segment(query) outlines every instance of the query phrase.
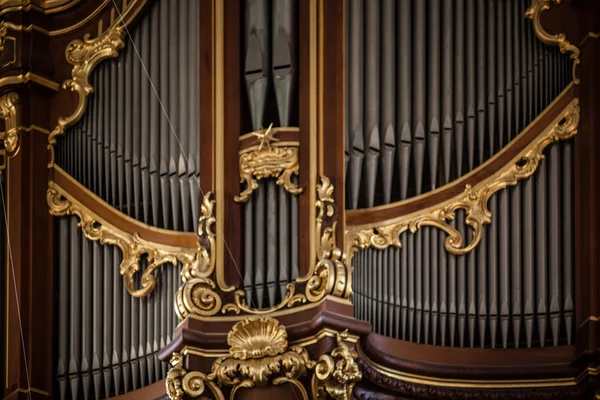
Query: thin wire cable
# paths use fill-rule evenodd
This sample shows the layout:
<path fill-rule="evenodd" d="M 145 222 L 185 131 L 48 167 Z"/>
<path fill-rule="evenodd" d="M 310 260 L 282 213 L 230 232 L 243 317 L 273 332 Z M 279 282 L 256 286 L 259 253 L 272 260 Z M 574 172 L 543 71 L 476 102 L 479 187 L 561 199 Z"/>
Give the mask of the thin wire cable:
<path fill-rule="evenodd" d="M 15 301 L 19 322 L 20 333 L 22 346 L 25 369 L 28 388 L 28 395 L 31 400 L 31 387 L 26 353 L 23 329 L 19 302 L 18 295 L 15 272 L 10 239 L 8 222 L 3 188 L 0 184 L 0 192 L 2 200 L 3 209 L 6 227 L 6 233 L 9 255 L 14 287 L 15 293 Z"/>
<path fill-rule="evenodd" d="M 114 0 L 112 2 L 119 15 L 119 19 L 124 28 L 128 38 L 131 43 L 136 55 L 138 58 L 145 74 L 160 105 L 161 109 L 167 120 L 172 134 L 173 134 L 180 148 L 182 156 L 188 164 L 190 163 L 181 143 L 178 135 L 174 128 L 174 127 L 163 103 L 150 76 L 146 66 L 142 58 L 126 24 L 125 23 L 121 11 L 117 6 Z M 216 234 L 220 236 L 236 269 L 241 280 L 244 280 L 239 267 L 223 234 L 220 230 L 218 224 L 215 224 L 216 228 Z M 198 187 L 203 198 L 205 194 L 201 188 L 199 176 L 193 175 L 198 182 Z M 251 295 L 249 300 L 251 304 L 253 303 Z"/>

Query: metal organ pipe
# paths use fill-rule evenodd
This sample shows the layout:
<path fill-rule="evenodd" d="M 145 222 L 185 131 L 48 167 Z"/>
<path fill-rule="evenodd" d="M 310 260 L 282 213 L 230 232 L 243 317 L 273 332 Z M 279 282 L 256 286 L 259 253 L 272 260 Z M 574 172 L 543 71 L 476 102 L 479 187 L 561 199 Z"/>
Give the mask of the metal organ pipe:
<path fill-rule="evenodd" d="M 387 204 L 423 194 L 461 177 L 497 153 L 521 132 L 570 82 L 570 60 L 555 47 L 546 46 L 538 40 L 524 14 L 530 2 L 495 0 L 404 0 L 393 2 L 383 1 L 373 2 L 348 1 L 346 19 L 349 45 L 346 57 L 348 137 L 351 143 L 346 178 L 347 207 L 354 209 Z M 494 218 L 476 249 L 465 256 L 453 256 L 444 249 L 445 232 L 430 227 L 400 234 L 402 248 L 366 249 L 355 254 L 354 300 L 357 317 L 370 321 L 376 332 L 403 340 L 445 346 L 509 348 L 571 344 L 573 328 L 573 250 L 572 235 L 573 195 L 572 142 L 551 145 L 534 176 L 493 196 L 488 204 Z M 470 242 L 473 233 L 464 224 L 464 210 L 459 210 L 452 224 Z M 378 141 L 372 138 L 378 129 Z"/>
<path fill-rule="evenodd" d="M 196 1 L 171 2 L 164 0 L 154 2 L 131 31 L 142 60 L 135 54 L 132 43 L 127 43 L 120 56 L 100 64 L 91 77 L 94 94 L 90 97 L 87 110 L 80 122 L 69 129 L 66 135 L 57 141 L 57 164 L 77 180 L 118 210 L 147 224 L 167 229 L 191 231 L 195 229 L 199 213 L 198 68 L 199 31 L 197 26 L 198 6 Z M 77 217 L 63 217 L 57 223 L 59 295 L 57 306 L 59 337 L 56 375 L 60 399 L 103 398 L 128 392 L 160 380 L 165 376 L 168 367 L 158 360 L 158 351 L 168 343 L 176 322 L 172 301 L 180 283 L 180 266 L 165 265 L 157 273 L 158 283 L 152 294 L 142 299 L 130 296 L 118 271 L 122 256 L 117 248 L 89 241 L 77 228 Z M 160 100 L 168 112 L 168 117 L 161 111 Z M 151 84 L 142 67 L 142 62 L 150 76 Z M 142 269 L 147 268 L 147 261 L 142 260 Z M 155 96 L 152 85 L 157 89 L 159 98 Z"/>

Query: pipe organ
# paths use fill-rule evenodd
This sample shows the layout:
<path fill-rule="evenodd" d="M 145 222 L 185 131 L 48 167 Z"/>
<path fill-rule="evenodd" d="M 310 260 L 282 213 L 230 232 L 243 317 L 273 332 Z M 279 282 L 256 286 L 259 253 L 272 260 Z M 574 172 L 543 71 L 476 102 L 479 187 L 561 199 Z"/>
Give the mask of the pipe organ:
<path fill-rule="evenodd" d="M 591 399 L 600 397 L 600 314 L 597 247 L 600 193 L 599 81 L 596 65 L 600 57 L 600 3 L 593 0 L 134 0 L 95 1 L 66 0 L 0 1 L 0 254 L 1 395 L 7 399 L 252 399 L 256 398 L 341 399 L 401 399 L 526 398 Z"/>

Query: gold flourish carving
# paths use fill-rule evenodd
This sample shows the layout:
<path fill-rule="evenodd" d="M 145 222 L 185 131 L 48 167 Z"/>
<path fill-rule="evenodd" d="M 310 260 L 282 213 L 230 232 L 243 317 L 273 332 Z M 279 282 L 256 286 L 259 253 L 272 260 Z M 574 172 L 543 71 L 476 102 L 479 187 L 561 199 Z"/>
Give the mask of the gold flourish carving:
<path fill-rule="evenodd" d="M 317 211 L 316 229 L 317 247 L 317 262 L 306 285 L 306 297 L 311 302 L 317 302 L 327 295 L 331 295 L 345 299 L 349 299 L 352 293 L 351 280 L 353 268 L 347 261 L 346 253 L 337 247 L 335 237 L 336 232 L 335 207 L 332 195 L 334 188 L 328 177 L 322 176 L 321 181 L 317 186 L 317 199 L 316 203 Z M 328 227 L 326 222 L 331 223 Z"/>
<path fill-rule="evenodd" d="M 509 162 L 495 173 L 474 186 L 467 185 L 463 193 L 439 204 L 423 210 L 397 218 L 384 225 L 351 229 L 345 233 L 346 251 L 350 258 L 360 249 L 371 247 L 382 249 L 392 246 L 401 247 L 399 235 L 406 230 L 413 232 L 424 226 L 435 226 L 448 234 L 443 244 L 447 251 L 456 255 L 466 254 L 474 249 L 481 241 L 484 225 L 492 222 L 492 216 L 487 206 L 488 201 L 493 194 L 506 187 L 516 185 L 520 180 L 528 178 L 533 174 L 544 157 L 543 152 L 550 143 L 568 139 L 576 134 L 580 116 L 579 99 L 574 99 L 556 119 L 535 139 Z M 465 222 L 473 231 L 472 242 L 466 245 L 462 234 L 448 222 L 455 219 L 455 212 L 461 208 L 465 211 Z"/>
<path fill-rule="evenodd" d="M 248 389 L 260 386 L 290 384 L 301 393 L 303 399 L 309 400 L 308 393 L 299 380 L 314 371 L 311 387 L 313 398 L 319 400 L 330 399 L 348 399 L 354 385 L 362 377 L 355 360 L 358 354 L 342 342 L 347 333 L 337 334 L 337 346 L 329 355 L 324 355 L 317 361 L 311 360 L 306 349 L 300 346 L 288 347 L 286 327 L 282 327 L 276 319 L 262 316 L 255 316 L 236 323 L 228 335 L 229 354 L 219 358 L 213 363 L 209 374 L 198 372 L 186 372 L 183 368 L 183 360 L 180 354 L 174 353 L 171 360 L 172 369 L 168 373 L 166 380 L 167 394 L 171 400 L 181 400 L 184 395 L 193 398 L 200 398 L 208 387 L 215 399 L 225 399 L 223 388 L 231 389 L 229 399 L 234 399 L 238 389 Z"/>
<path fill-rule="evenodd" d="M 207 254 L 199 245 L 197 249 L 170 246 L 150 242 L 143 239 L 136 233 L 131 234 L 120 230 L 94 213 L 68 194 L 54 182 L 50 182 L 47 194 L 47 203 L 51 214 L 55 216 L 76 215 L 79 219 L 78 225 L 87 239 L 98 241 L 103 245 L 109 244 L 119 247 L 123 255 L 123 259 L 120 265 L 120 274 L 124 276 L 127 289 L 132 296 L 142 297 L 150 294 L 157 283 L 153 272 L 165 263 L 182 264 L 183 271 L 196 270 L 200 276 L 209 275 L 214 265 L 206 258 Z M 136 289 L 134 283 L 134 276 L 140 269 L 140 260 L 144 255 L 149 263 L 141 277 L 141 288 Z"/>
<path fill-rule="evenodd" d="M 561 0 L 532 0 L 532 4 L 527 10 L 525 14 L 526 17 L 532 20 L 534 31 L 537 37 L 544 43 L 550 45 L 558 45 L 561 53 L 566 54 L 570 53 L 570 57 L 573 61 L 572 71 L 573 81 L 576 85 L 580 83 L 580 81 L 577 77 L 577 67 L 580 63 L 580 52 L 579 48 L 569 42 L 564 33 L 555 34 L 555 35 L 550 34 L 542 27 L 540 19 L 543 12 L 549 9 L 552 4 L 560 4 Z"/>
<path fill-rule="evenodd" d="M 348 336 L 347 330 L 337 334 L 337 347 L 328 356 L 327 354 L 320 356 L 314 369 L 311 385 L 313 396 L 315 400 L 323 400 L 330 398 L 337 400 L 352 400 L 352 390 L 355 384 L 362 379 L 362 375 L 356 362 L 358 355 L 356 351 L 345 344 L 344 341 Z"/>
<path fill-rule="evenodd" d="M 216 285 L 212 279 L 212 275 L 215 269 L 214 251 L 215 247 L 215 238 L 214 227 L 215 223 L 214 210 L 215 202 L 212 198 L 212 193 L 210 192 L 204 196 L 197 231 L 200 241 L 203 245 L 198 248 L 198 262 L 184 265 L 181 274 L 183 285 L 179 288 L 175 298 L 175 309 L 179 318 L 183 319 L 192 314 L 202 316 L 210 316 L 219 312 L 222 308 L 222 301 L 220 296 L 216 291 Z M 239 308 L 228 304 L 222 312 L 240 312 Z"/>
<path fill-rule="evenodd" d="M 10 157 L 15 157 L 20 148 L 20 144 L 19 140 L 20 134 L 20 126 L 18 118 L 18 110 L 19 96 L 14 91 L 0 97 L 0 118 L 4 119 L 5 123 L 5 131 L 3 140 L 5 149 Z"/>
<path fill-rule="evenodd" d="M 101 36 L 91 39 L 89 34 L 84 35 L 83 40 L 77 39 L 69 43 L 65 51 L 66 58 L 69 63 L 73 65 L 72 77 L 62 84 L 62 89 L 69 89 L 78 93 L 79 100 L 75 112 L 71 115 L 67 117 L 62 117 L 58 119 L 58 124 L 48 137 L 48 149 L 50 152 L 50 160 L 48 166 L 50 169 L 54 164 L 54 146 L 56 143 L 56 137 L 60 135 L 64 135 L 67 128 L 80 120 L 84 113 L 87 105 L 88 97 L 93 91 L 89 78 L 94 68 L 102 61 L 110 57 L 114 58 L 118 55 L 118 51 L 124 47 L 124 38 L 125 26 L 120 23 L 116 23 L 107 29 Z"/>
<path fill-rule="evenodd" d="M 241 154 L 239 160 L 240 178 L 240 182 L 246 184 L 246 187 L 239 196 L 235 196 L 234 200 L 239 203 L 243 203 L 248 201 L 254 190 L 258 189 L 258 181 L 270 177 L 277 178 L 277 184 L 284 187 L 285 190 L 296 195 L 301 193 L 303 190 L 291 181 L 292 174 L 298 175 L 299 168 L 298 157 L 298 148 L 289 146 L 279 146 L 271 143 L 278 140 L 273 137 L 275 131 L 272 131 L 272 123 L 267 129 L 253 132 L 260 144 L 258 148 Z"/>

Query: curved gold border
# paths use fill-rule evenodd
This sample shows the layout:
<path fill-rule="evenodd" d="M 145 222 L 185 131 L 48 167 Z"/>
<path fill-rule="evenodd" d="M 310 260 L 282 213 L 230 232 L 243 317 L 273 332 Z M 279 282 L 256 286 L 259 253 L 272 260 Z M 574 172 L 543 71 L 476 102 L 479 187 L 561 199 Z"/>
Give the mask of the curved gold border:
<path fill-rule="evenodd" d="M 83 40 L 78 39 L 70 42 L 65 51 L 65 55 L 68 62 L 73 65 L 72 76 L 61 85 L 62 89 L 69 89 L 78 93 L 78 103 L 74 112 L 69 116 L 59 118 L 57 126 L 50 134 L 48 138 L 48 149 L 50 153 L 50 160 L 48 165 L 50 169 L 54 164 L 54 148 L 57 136 L 65 134 L 66 129 L 80 120 L 87 106 L 88 97 L 94 90 L 89 81 L 89 77 L 96 66 L 102 61 L 110 57 L 117 57 L 119 50 L 125 46 L 124 38 L 126 33 L 126 28 L 148 0 L 133 0 L 120 14 L 120 18 L 115 21 L 103 34 L 91 40 L 89 34 L 84 35 Z"/>
<path fill-rule="evenodd" d="M 527 10 L 525 14 L 526 17 L 532 20 L 534 31 L 537 37 L 544 43 L 550 45 L 555 45 L 559 46 L 561 53 L 566 54 L 571 52 L 570 57 L 573 61 L 572 71 L 573 81 L 576 85 L 580 83 L 580 81 L 577 77 L 577 67 L 580 63 L 580 52 L 579 48 L 572 44 L 566 39 L 566 35 L 563 33 L 553 35 L 548 33 L 541 24 L 541 14 L 545 11 L 549 9 L 552 4 L 559 4 L 562 0 L 532 0 L 532 4 Z"/>
<path fill-rule="evenodd" d="M 382 222 L 377 221 L 367 225 L 352 227 L 347 230 L 345 236 L 346 252 L 350 258 L 360 249 L 364 249 L 372 246 L 378 249 L 384 249 L 392 245 L 400 247 L 399 235 L 406 230 L 413 232 L 423 226 L 431 226 L 439 228 L 448 234 L 444 243 L 445 249 L 452 254 L 460 255 L 468 253 L 476 247 L 482 238 L 484 225 L 492 222 L 492 216 L 487 206 L 488 199 L 498 191 L 507 187 L 516 185 L 518 181 L 529 177 L 534 173 L 543 157 L 543 150 L 551 143 L 570 138 L 576 134 L 580 116 L 579 99 L 573 99 L 543 131 L 508 162 L 494 173 L 473 186 L 467 184 L 463 193 L 429 207 Z M 473 239 L 470 244 L 463 246 L 464 240 L 460 232 L 448 222 L 455 219 L 455 212 L 459 209 L 464 209 L 466 215 L 465 222 L 473 231 Z M 493 160 L 489 160 L 467 176 L 474 176 Z"/>
<path fill-rule="evenodd" d="M 144 239 L 136 232 L 130 233 L 122 231 L 86 207 L 54 182 L 50 180 L 47 195 L 47 203 L 51 214 L 55 216 L 76 215 L 80 220 L 78 224 L 87 239 L 99 242 L 104 245 L 108 244 L 115 245 L 120 248 L 123 254 L 123 259 L 120 265 L 120 272 L 125 278 L 126 286 L 130 294 L 136 297 L 142 297 L 150 294 L 156 284 L 156 279 L 153 274 L 156 269 L 166 263 L 176 264 L 181 263 L 184 270 L 190 269 L 195 265 L 200 264 L 199 256 L 203 254 L 199 248 L 189 248 L 173 246 L 152 242 Z M 134 276 L 140 269 L 140 260 L 145 254 L 149 265 L 141 276 L 141 289 L 136 289 L 134 285 Z"/>
<path fill-rule="evenodd" d="M 588 368 L 577 376 L 564 378 L 530 379 L 516 380 L 491 380 L 459 379 L 442 378 L 408 373 L 392 369 L 379 364 L 369 358 L 364 351 L 359 340 L 356 345 L 359 358 L 361 359 L 376 371 L 392 379 L 429 386 L 437 386 L 457 388 L 505 389 L 561 387 L 574 386 L 578 384 L 588 375 L 596 375 L 600 372 L 598 368 Z"/>

